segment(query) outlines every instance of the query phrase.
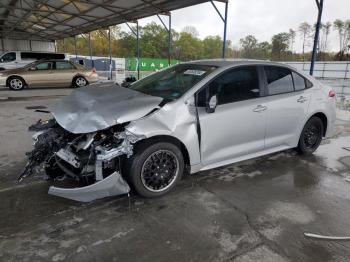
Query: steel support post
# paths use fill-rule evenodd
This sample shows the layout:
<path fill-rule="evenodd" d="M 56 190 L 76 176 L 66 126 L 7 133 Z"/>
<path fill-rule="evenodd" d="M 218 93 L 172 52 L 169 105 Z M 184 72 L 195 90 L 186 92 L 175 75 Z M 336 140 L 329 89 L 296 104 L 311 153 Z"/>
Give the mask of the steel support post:
<path fill-rule="evenodd" d="M 3 35 L 1 39 L 2 51 L 5 51 L 5 46 L 3 37 Z M 56 48 L 56 44 L 55 42 L 55 46 Z"/>
<path fill-rule="evenodd" d="M 311 62 L 310 69 L 310 75 L 313 75 L 315 62 L 317 58 L 317 49 L 319 38 L 319 33 L 321 25 L 322 14 L 323 10 L 323 0 L 315 0 L 317 5 L 318 11 L 318 15 L 317 20 L 315 33 L 313 47 Z"/>
<path fill-rule="evenodd" d="M 63 50 L 65 54 L 66 52 L 65 39 L 64 37 L 63 39 Z"/>
<path fill-rule="evenodd" d="M 91 35 L 89 32 L 88 36 L 89 44 L 89 52 L 91 64 L 92 69 L 94 66 L 94 62 L 92 58 L 92 50 L 91 39 Z"/>
<path fill-rule="evenodd" d="M 110 76 L 110 80 L 114 79 L 113 78 L 113 72 L 112 74 L 113 70 L 112 57 L 111 42 L 111 30 L 109 26 L 108 30 L 108 34 L 109 48 L 109 62 Z"/>
<path fill-rule="evenodd" d="M 225 5 L 225 12 L 224 29 L 223 46 L 222 58 L 225 58 L 226 54 L 226 50 L 227 34 L 227 24 L 228 8 L 228 2 L 226 2 Z"/>
<path fill-rule="evenodd" d="M 139 32 L 139 24 L 137 20 L 136 23 L 136 30 L 137 46 L 137 78 L 140 79 L 140 49 Z"/>
<path fill-rule="evenodd" d="M 136 62 L 137 62 L 136 66 L 137 74 L 137 78 L 140 79 L 140 47 L 139 30 L 139 25 L 138 21 L 133 22 L 136 23 L 136 32 L 127 22 L 126 24 L 133 34 L 135 35 L 136 39 L 136 54 L 137 58 Z"/>
<path fill-rule="evenodd" d="M 172 41 L 171 26 L 172 21 L 171 18 L 171 14 L 169 11 L 169 17 L 168 15 L 169 20 L 168 39 L 168 66 L 172 65 L 171 64 L 171 51 Z"/>
<path fill-rule="evenodd" d="M 168 32 L 168 66 L 172 65 L 171 64 L 171 48 L 172 42 L 171 25 L 171 14 L 169 11 L 168 13 L 164 14 L 168 16 L 169 22 L 168 26 L 167 27 L 161 17 L 157 14 L 157 16 L 167 32 Z"/>
<path fill-rule="evenodd" d="M 74 47 L 75 51 L 74 49 L 75 53 L 75 57 L 77 61 L 77 46 L 76 39 L 76 35 L 74 35 Z"/>
<path fill-rule="evenodd" d="M 213 0 L 210 1 L 216 11 L 220 17 L 224 24 L 224 28 L 223 43 L 222 54 L 222 58 L 225 58 L 226 52 L 227 33 L 227 26 L 228 8 L 228 0 L 225 3 L 225 12 L 224 17 L 221 13 L 217 7 Z"/>

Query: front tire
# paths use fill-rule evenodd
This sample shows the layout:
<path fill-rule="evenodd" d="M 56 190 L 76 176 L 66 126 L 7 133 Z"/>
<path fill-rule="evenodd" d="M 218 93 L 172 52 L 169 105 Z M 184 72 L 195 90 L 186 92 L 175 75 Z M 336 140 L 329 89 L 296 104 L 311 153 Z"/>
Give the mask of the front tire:
<path fill-rule="evenodd" d="M 10 78 L 9 78 L 7 82 L 8 87 L 12 90 L 17 91 L 24 89 L 25 85 L 25 81 L 20 77 L 15 76 Z"/>
<path fill-rule="evenodd" d="M 309 155 L 313 153 L 319 146 L 322 140 L 322 139 L 324 132 L 324 127 L 323 123 L 321 119 L 317 117 L 312 117 L 312 118 L 308 120 L 303 129 L 299 140 L 298 147 L 298 152 L 303 155 Z"/>
<path fill-rule="evenodd" d="M 145 142 L 139 146 L 134 156 L 128 160 L 127 170 L 129 180 L 139 195 L 148 198 L 152 198 L 161 196 L 173 189 L 182 176 L 184 171 L 184 159 L 181 150 L 174 144 L 166 142 L 158 142 L 151 144 Z"/>

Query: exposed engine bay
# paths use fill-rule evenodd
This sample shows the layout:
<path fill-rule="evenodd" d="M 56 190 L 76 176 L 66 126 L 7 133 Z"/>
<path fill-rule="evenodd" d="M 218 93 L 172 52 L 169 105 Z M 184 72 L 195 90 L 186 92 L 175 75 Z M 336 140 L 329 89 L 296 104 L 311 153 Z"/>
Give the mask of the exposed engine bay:
<path fill-rule="evenodd" d="M 135 135 L 124 129 L 130 123 L 143 117 L 158 108 L 163 100 L 162 98 L 148 95 L 129 89 L 104 83 L 86 88 L 77 89 L 54 105 L 45 113 L 49 113 L 54 117 L 46 121 L 40 121 L 29 127 L 29 131 L 36 132 L 33 137 L 33 150 L 27 154 L 28 162 L 23 172 L 18 179 L 20 180 L 34 173 L 41 174 L 48 180 L 54 182 L 49 190 L 50 194 L 85 202 L 100 198 L 128 193 L 131 189 L 122 176 L 122 162 L 133 154 L 133 146 L 137 141 L 146 138 L 142 135 Z M 74 183 L 63 183 L 68 180 Z"/>
<path fill-rule="evenodd" d="M 128 185 L 121 176 L 121 164 L 124 158 L 130 157 L 133 153 L 133 144 L 144 137 L 137 137 L 124 129 L 125 124 L 116 125 L 105 130 L 83 134 L 74 134 L 64 129 L 57 123 L 55 119 L 51 119 L 47 121 L 40 120 L 29 128 L 30 131 L 36 131 L 33 137 L 33 151 L 27 153 L 28 162 L 23 172 L 18 179 L 20 180 L 38 171 L 48 180 L 63 180 L 66 178 L 73 180 L 78 184 L 79 194 L 75 194 L 76 187 L 72 189 L 51 187 L 49 193 L 69 198 L 80 201 L 90 201 L 94 199 L 109 196 L 128 193 L 130 189 Z M 107 178 L 110 180 L 114 179 L 116 185 L 101 192 L 96 195 L 96 190 L 92 187 Z M 82 188 L 88 189 L 87 194 L 82 193 Z"/>

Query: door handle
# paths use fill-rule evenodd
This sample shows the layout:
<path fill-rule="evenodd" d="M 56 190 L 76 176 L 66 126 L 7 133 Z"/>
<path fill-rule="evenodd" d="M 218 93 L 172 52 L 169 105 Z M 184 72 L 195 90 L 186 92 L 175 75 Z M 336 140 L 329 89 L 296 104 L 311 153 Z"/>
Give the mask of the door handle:
<path fill-rule="evenodd" d="M 302 103 L 306 102 L 308 99 L 307 97 L 301 96 L 297 99 L 297 102 Z"/>
<path fill-rule="evenodd" d="M 253 112 L 258 112 L 256 113 L 262 112 L 268 109 L 267 108 L 266 106 L 258 105 L 257 107 L 253 109 Z"/>

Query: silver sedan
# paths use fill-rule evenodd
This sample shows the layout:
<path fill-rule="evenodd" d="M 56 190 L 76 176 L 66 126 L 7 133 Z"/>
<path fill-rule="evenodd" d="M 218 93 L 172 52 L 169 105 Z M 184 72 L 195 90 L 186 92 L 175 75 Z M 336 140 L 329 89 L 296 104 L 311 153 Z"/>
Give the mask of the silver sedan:
<path fill-rule="evenodd" d="M 242 61 L 208 60 L 190 62 L 177 65 L 151 75 L 134 83 L 128 88 L 110 86 L 89 88 L 76 90 L 57 105 L 51 111 L 54 118 L 47 126 L 43 125 L 35 140 L 39 141 L 34 149 L 45 152 L 42 159 L 29 159 L 29 163 L 22 176 L 27 176 L 36 164 L 51 162 L 47 167 L 48 174 L 54 173 L 56 177 L 61 169 L 61 176 L 70 176 L 81 182 L 82 187 L 69 190 L 51 186 L 49 193 L 81 201 L 86 201 L 107 196 L 128 193 L 130 184 L 143 197 L 157 197 L 170 191 L 182 177 L 186 165 L 192 174 L 193 173 L 292 148 L 296 149 L 302 154 L 312 154 L 318 147 L 323 137 L 327 136 L 331 133 L 335 119 L 335 93 L 331 88 L 324 86 L 313 78 L 283 64 L 261 61 Z M 62 148 L 57 152 L 51 148 Z"/>

